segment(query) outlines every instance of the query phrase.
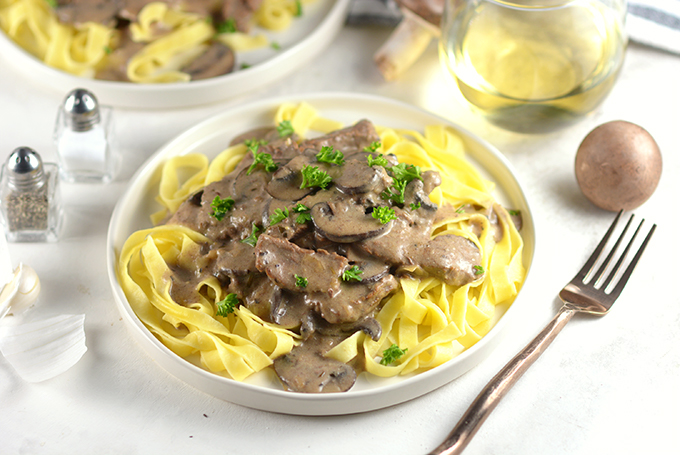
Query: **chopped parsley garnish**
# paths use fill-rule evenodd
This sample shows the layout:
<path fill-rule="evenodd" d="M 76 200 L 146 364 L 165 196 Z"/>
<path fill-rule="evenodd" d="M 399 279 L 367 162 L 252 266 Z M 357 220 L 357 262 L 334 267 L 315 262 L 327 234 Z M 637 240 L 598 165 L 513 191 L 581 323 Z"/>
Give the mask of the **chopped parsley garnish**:
<path fill-rule="evenodd" d="M 284 137 L 292 135 L 294 131 L 292 124 L 290 120 L 283 120 L 277 125 L 276 129 L 280 137 Z"/>
<path fill-rule="evenodd" d="M 327 146 L 323 146 L 320 151 L 320 152 L 316 154 L 317 161 L 339 165 L 343 165 L 345 161 L 344 158 L 344 154 L 340 151 L 336 150 L 332 147 Z"/>
<path fill-rule="evenodd" d="M 384 199 L 393 201 L 397 204 L 404 204 L 404 199 L 406 186 L 408 182 L 405 180 L 398 180 L 394 179 L 391 188 L 384 190 L 381 196 Z"/>
<path fill-rule="evenodd" d="M 370 152 L 372 153 L 378 151 L 376 150 L 382 146 L 381 142 L 377 141 L 370 143 L 370 146 L 364 147 L 363 151 L 366 152 Z M 382 156 L 382 154 L 379 155 Z"/>
<path fill-rule="evenodd" d="M 475 275 L 479 275 L 484 274 L 484 269 L 483 267 L 478 265 L 474 265 L 473 268 L 474 273 Z"/>
<path fill-rule="evenodd" d="M 514 216 L 519 216 L 521 212 L 518 210 L 509 209 L 508 212 L 509 215 Z"/>
<path fill-rule="evenodd" d="M 289 216 L 289 212 L 288 208 L 280 209 L 282 208 L 278 208 L 274 210 L 274 212 L 270 218 L 270 225 L 274 225 L 282 221 L 288 217 Z"/>
<path fill-rule="evenodd" d="M 414 211 L 421 207 L 421 202 L 416 202 L 418 203 L 412 203 L 410 204 L 410 208 L 413 212 Z"/>
<path fill-rule="evenodd" d="M 233 18 L 227 18 L 224 22 L 218 23 L 215 28 L 217 34 L 231 33 L 235 33 L 237 31 L 236 22 Z"/>
<path fill-rule="evenodd" d="M 372 166 L 376 165 L 385 167 L 389 164 L 387 160 L 382 154 L 378 154 L 376 158 L 373 158 L 373 154 L 369 154 L 367 157 L 367 161 L 369 166 Z"/>
<path fill-rule="evenodd" d="M 55 8 L 59 5 L 58 4 L 56 0 L 46 0 L 46 2 L 50 7 Z"/>
<path fill-rule="evenodd" d="M 303 9 L 302 5 L 301 0 L 295 0 L 295 5 L 296 9 L 294 15 L 296 17 L 301 17 L 303 13 Z"/>
<path fill-rule="evenodd" d="M 104 46 L 104 52 L 108 55 L 110 55 L 113 51 L 111 47 L 107 45 L 108 46 Z"/>
<path fill-rule="evenodd" d="M 410 164 L 405 163 L 401 163 L 397 165 L 390 168 L 393 178 L 397 180 L 409 182 L 417 178 L 421 180 L 421 171 L 420 167 Z"/>
<path fill-rule="evenodd" d="M 390 347 L 383 351 L 382 358 L 380 362 L 381 365 L 389 365 L 393 363 L 404 355 L 408 349 L 408 348 L 402 350 L 396 344 L 392 344 Z"/>
<path fill-rule="evenodd" d="M 229 293 L 223 300 L 216 303 L 217 307 L 217 312 L 215 313 L 219 316 L 225 317 L 229 314 L 233 313 L 235 308 L 239 302 L 237 295 L 234 293 Z"/>
<path fill-rule="evenodd" d="M 251 67 L 251 65 L 247 63 L 242 63 L 240 67 L 242 69 L 247 69 Z"/>
<path fill-rule="evenodd" d="M 295 286 L 297 287 L 306 288 L 308 284 L 308 279 L 299 275 L 295 274 L 295 281 L 296 279 Z"/>
<path fill-rule="evenodd" d="M 326 172 L 319 169 L 318 167 L 309 165 L 305 165 L 301 171 L 303 180 L 300 187 L 302 189 L 312 187 L 319 187 L 322 189 L 324 189 L 331 183 L 332 179 Z"/>
<path fill-rule="evenodd" d="M 255 140 L 245 140 L 245 144 L 253 154 L 253 162 L 246 172 L 246 175 L 250 175 L 255 168 L 260 164 L 261 164 L 266 172 L 273 172 L 278 169 L 278 165 L 274 162 L 272 157 L 269 153 L 263 152 L 258 152 L 259 145 L 264 145 L 265 143 Z"/>
<path fill-rule="evenodd" d="M 342 276 L 342 281 L 362 281 L 361 275 L 364 272 L 358 266 L 354 265 L 349 268 L 343 271 Z"/>
<path fill-rule="evenodd" d="M 465 209 L 463 207 L 459 207 L 456 211 L 457 214 L 461 214 L 465 212 Z"/>
<path fill-rule="evenodd" d="M 272 42 L 271 44 L 271 48 L 275 50 L 280 50 L 281 48 L 280 44 L 277 42 Z"/>
<path fill-rule="evenodd" d="M 397 219 L 394 209 L 386 206 L 378 206 L 373 208 L 372 217 L 380 221 L 381 224 L 386 224 L 393 220 Z"/>
<path fill-rule="evenodd" d="M 224 199 L 219 196 L 215 196 L 215 197 L 211 203 L 211 207 L 213 210 L 210 215 L 215 218 L 219 221 L 222 221 L 227 212 L 231 210 L 236 202 L 230 197 L 224 198 Z"/>
<path fill-rule="evenodd" d="M 250 235 L 246 238 L 241 241 L 241 242 L 249 245 L 253 247 L 255 247 L 259 236 L 262 231 L 257 225 L 253 223 L 252 226 L 252 231 Z"/>
<path fill-rule="evenodd" d="M 303 224 L 308 221 L 311 221 L 310 209 L 301 203 L 297 203 L 297 205 L 291 209 L 293 212 L 298 213 L 298 217 L 296 219 L 296 223 Z"/>

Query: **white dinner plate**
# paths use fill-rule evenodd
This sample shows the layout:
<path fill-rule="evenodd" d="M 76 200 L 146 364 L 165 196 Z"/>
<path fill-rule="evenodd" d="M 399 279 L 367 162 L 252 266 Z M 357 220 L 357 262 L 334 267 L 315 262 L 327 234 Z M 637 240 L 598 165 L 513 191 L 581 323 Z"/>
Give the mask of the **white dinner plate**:
<path fill-rule="evenodd" d="M 97 80 L 76 76 L 48 66 L 13 42 L 4 32 L 0 29 L 0 55 L 18 71 L 33 82 L 66 94 L 75 88 L 85 88 L 94 93 L 102 104 L 121 107 L 140 108 L 173 108 L 193 106 L 223 101 L 283 78 L 316 56 L 330 44 L 344 24 L 350 0 L 318 0 L 305 6 L 305 13 L 283 32 L 267 32 L 259 30 L 280 46 L 280 51 L 270 47 L 237 54 L 236 67 L 246 62 L 250 67 L 214 78 L 185 83 L 143 84 Z"/>
<path fill-rule="evenodd" d="M 432 370 L 412 376 L 385 379 L 360 375 L 354 387 L 346 393 L 307 394 L 284 391 L 270 368 L 256 374 L 245 382 L 238 382 L 210 372 L 174 354 L 149 332 L 133 312 L 117 280 L 116 265 L 118 254 L 129 235 L 137 230 L 151 227 L 149 215 L 160 208 L 154 200 L 158 183 L 160 165 L 169 158 L 190 153 L 202 153 L 211 158 L 226 148 L 233 136 L 256 127 L 272 125 L 275 111 L 282 102 L 309 102 L 323 117 L 340 121 L 348 126 L 364 118 L 384 126 L 422 130 L 428 125 L 446 124 L 455 129 L 464 141 L 469 160 L 488 178 L 496 182 L 498 190 L 497 198 L 508 207 L 521 210 L 523 219 L 522 236 L 525 242 L 524 261 L 528 272 L 533 259 L 535 240 L 533 219 L 521 186 L 505 157 L 489 144 L 448 121 L 418 108 L 396 101 L 375 96 L 340 93 L 325 93 L 264 100 L 232 108 L 193 127 L 159 149 L 136 173 L 114 211 L 110 222 L 107 243 L 108 273 L 117 305 L 133 336 L 150 356 L 168 372 L 208 394 L 238 404 L 262 410 L 299 415 L 338 415 L 373 410 L 404 402 L 429 392 L 455 379 L 484 359 L 500 341 L 503 327 L 510 316 L 522 303 L 521 293 L 508 310 L 497 308 L 497 323 L 485 337 L 457 357 Z"/>

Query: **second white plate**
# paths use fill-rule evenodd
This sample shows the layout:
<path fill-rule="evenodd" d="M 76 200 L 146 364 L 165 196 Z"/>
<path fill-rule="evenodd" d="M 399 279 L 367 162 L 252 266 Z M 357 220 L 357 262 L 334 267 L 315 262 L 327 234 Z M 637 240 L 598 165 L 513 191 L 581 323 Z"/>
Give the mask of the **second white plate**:
<path fill-rule="evenodd" d="M 15 44 L 4 32 L 0 29 L 0 54 L 7 62 L 33 82 L 61 92 L 64 96 L 74 88 L 84 88 L 93 92 L 101 103 L 113 106 L 146 109 L 189 107 L 223 101 L 281 79 L 310 60 L 330 44 L 344 24 L 350 0 L 317 0 L 306 8 L 306 13 L 295 21 L 289 29 L 282 32 L 269 34 L 271 39 L 281 46 L 280 52 L 270 48 L 248 52 L 238 56 L 239 63 L 248 63 L 251 67 L 211 79 L 182 83 L 154 84 L 139 84 L 98 80 L 80 77 L 50 67 Z"/>

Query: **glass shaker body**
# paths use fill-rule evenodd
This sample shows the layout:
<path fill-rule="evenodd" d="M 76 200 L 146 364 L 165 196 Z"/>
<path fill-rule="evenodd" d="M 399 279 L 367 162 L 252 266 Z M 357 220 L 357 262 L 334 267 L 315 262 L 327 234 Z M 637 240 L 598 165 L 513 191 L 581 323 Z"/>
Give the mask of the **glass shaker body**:
<path fill-rule="evenodd" d="M 523 133 L 538 133 L 552 131 L 576 122 L 595 109 L 606 97 L 613 87 L 623 63 L 627 41 L 625 30 L 626 0 L 446 0 L 440 44 L 440 60 L 445 70 L 456 83 L 459 94 L 478 112 L 484 115 L 490 122 L 507 129 Z"/>
<path fill-rule="evenodd" d="M 54 137 L 62 180 L 71 183 L 107 183 L 112 180 L 114 173 L 114 159 L 112 151 L 112 140 L 113 118 L 112 109 L 107 106 L 99 106 L 100 121 L 81 131 L 70 127 L 65 109 L 61 106 L 58 112 L 55 126 Z"/>
<path fill-rule="evenodd" d="M 13 184 L 10 170 L 5 163 L 0 173 L 0 217 L 8 242 L 57 242 L 62 222 L 62 209 L 59 185 L 59 167 L 53 163 L 43 163 L 42 166 L 44 175 L 40 182 L 26 188 L 18 187 Z"/>

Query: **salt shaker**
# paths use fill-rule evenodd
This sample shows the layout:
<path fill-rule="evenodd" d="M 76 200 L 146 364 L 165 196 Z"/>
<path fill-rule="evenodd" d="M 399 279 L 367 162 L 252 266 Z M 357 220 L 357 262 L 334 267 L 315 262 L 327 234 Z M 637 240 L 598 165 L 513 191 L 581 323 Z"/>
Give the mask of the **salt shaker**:
<path fill-rule="evenodd" d="M 32 242 L 57 241 L 62 217 L 61 200 L 59 190 L 59 169 L 56 163 L 44 163 L 38 153 L 27 147 L 21 147 L 16 149 L 11 153 L 0 174 L 0 221 L 4 228 L 8 241 L 17 242 Z"/>
<path fill-rule="evenodd" d="M 112 109 L 107 106 L 100 106 L 95 95 L 86 89 L 78 88 L 69 93 L 59 108 L 54 132 L 54 136 L 62 179 L 70 183 L 82 182 L 99 183 L 107 183 L 112 180 L 114 172 L 114 159 L 111 146 L 112 116 Z"/>

